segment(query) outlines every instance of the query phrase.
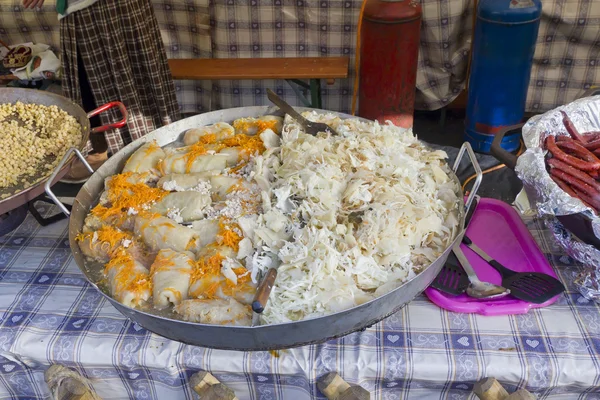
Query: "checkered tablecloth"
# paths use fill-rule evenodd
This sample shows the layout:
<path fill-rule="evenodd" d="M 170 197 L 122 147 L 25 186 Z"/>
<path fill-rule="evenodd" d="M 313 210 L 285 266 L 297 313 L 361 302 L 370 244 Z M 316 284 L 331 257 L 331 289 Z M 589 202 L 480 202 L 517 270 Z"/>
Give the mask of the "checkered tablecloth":
<path fill-rule="evenodd" d="M 439 309 L 421 295 L 401 311 L 369 329 L 323 344 L 282 351 L 277 353 L 220 351 L 180 344 L 153 334 L 125 318 L 85 281 L 71 255 L 65 220 L 43 228 L 30 216 L 17 230 L 0 239 L 0 398 L 49 399 L 49 392 L 43 381 L 43 371 L 53 362 L 74 368 L 92 380 L 94 388 L 105 399 L 191 399 L 193 394 L 188 384 L 191 374 L 206 369 L 235 390 L 240 400 L 257 399 L 324 399 L 316 387 L 316 379 L 329 371 L 338 371 L 348 382 L 360 384 L 372 392 L 372 399 L 427 398 L 465 399 L 470 397 L 473 383 L 484 376 L 494 376 L 509 388 L 526 386 L 543 398 L 600 398 L 600 307 L 577 294 L 570 283 L 580 267 L 556 249 L 538 221 L 529 220 L 527 225 L 569 289 L 568 293 L 551 307 L 530 311 L 527 315 L 490 317 L 450 313 Z M 55 213 L 56 209 L 47 208 L 44 213 Z"/>
<path fill-rule="evenodd" d="M 152 0 L 169 58 L 237 58 L 346 56 L 350 58 L 349 79 L 336 80 L 334 85 L 323 85 L 323 107 L 328 110 L 350 112 L 353 86 L 357 22 L 363 0 Z M 543 11 L 533 64 L 526 108 L 532 112 L 546 111 L 574 100 L 593 84 L 600 84 L 600 0 L 543 0 Z M 417 81 L 417 96 L 415 105 L 417 109 L 438 109 L 452 102 L 465 87 L 472 28 L 474 0 L 421 0 L 423 12 Z M 217 109 L 268 104 L 265 88 L 275 89 L 291 104 L 301 105 L 292 89 L 283 81 L 266 81 L 176 81 L 177 97 L 183 113 L 195 114 Z M 46 43 L 59 48 L 58 23 L 54 9 L 55 0 L 47 0 L 41 11 L 22 10 L 22 0 L 0 0 L 0 39 L 14 44 L 31 41 Z"/>

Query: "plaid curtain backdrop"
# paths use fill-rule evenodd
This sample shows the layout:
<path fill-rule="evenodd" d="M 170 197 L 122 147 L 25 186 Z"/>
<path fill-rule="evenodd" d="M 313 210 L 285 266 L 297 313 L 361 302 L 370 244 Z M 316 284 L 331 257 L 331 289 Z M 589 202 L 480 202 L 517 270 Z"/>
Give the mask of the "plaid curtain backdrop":
<path fill-rule="evenodd" d="M 330 85 L 322 85 L 324 108 L 344 112 L 350 111 L 353 82 L 357 22 L 362 0 L 165 0 L 153 2 L 169 58 L 208 58 L 331 56 L 350 56 L 350 77 Z M 572 101 L 591 85 L 600 83 L 600 4 L 598 0 L 545 0 L 529 89 L 527 111 L 542 112 Z M 416 109 L 438 109 L 450 103 L 465 87 L 472 26 L 473 0 L 421 0 L 423 12 L 416 105 Z M 268 104 L 265 88 L 275 88 L 292 104 L 301 104 L 284 81 L 178 81 L 175 86 L 182 113 L 199 113 L 221 108 Z M 30 41 L 43 42 L 58 48 L 58 22 L 54 16 L 54 1 L 47 1 L 42 10 L 35 12 L 21 9 L 21 0 L 0 0 L 0 38 L 11 43 Z"/>

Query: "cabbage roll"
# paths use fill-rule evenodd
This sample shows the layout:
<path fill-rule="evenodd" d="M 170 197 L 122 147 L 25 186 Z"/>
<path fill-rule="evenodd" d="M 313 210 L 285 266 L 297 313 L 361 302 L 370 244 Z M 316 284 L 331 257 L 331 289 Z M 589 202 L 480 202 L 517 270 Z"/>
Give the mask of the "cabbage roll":
<path fill-rule="evenodd" d="M 197 253 L 197 259 L 206 258 L 210 258 L 220 254 L 222 260 L 228 257 L 235 258 L 235 251 L 231 248 L 227 246 L 219 246 L 215 244 L 211 244 L 200 249 Z"/>
<path fill-rule="evenodd" d="M 238 146 L 235 146 L 222 149 L 219 154 L 227 156 L 227 160 L 226 162 L 228 167 L 233 167 L 238 165 L 242 161 L 248 161 L 253 154 L 247 151 L 243 151 L 242 147 Z"/>
<path fill-rule="evenodd" d="M 222 262 L 227 258 L 236 258 L 236 253 L 231 247 L 225 246 L 219 246 L 215 243 L 202 248 L 198 251 L 197 256 L 198 262 L 196 268 L 198 269 L 196 274 L 190 285 L 189 292 L 189 297 L 198 298 L 210 298 L 214 297 L 225 298 L 225 296 L 220 289 L 226 278 L 221 274 Z"/>
<path fill-rule="evenodd" d="M 98 230 L 104 226 L 104 223 L 102 219 L 94 215 L 90 214 L 88 214 L 84 220 L 84 224 L 82 228 L 82 232 L 86 233 L 87 232 L 93 232 Z"/>
<path fill-rule="evenodd" d="M 163 308 L 181 303 L 181 301 L 187 299 L 191 273 L 192 273 L 194 262 L 188 254 L 167 249 L 163 249 L 157 254 L 156 258 L 151 267 L 150 274 L 153 284 L 153 301 L 156 308 Z"/>
<path fill-rule="evenodd" d="M 242 118 L 235 120 L 232 124 L 235 130 L 236 134 L 244 134 L 253 136 L 262 133 L 265 129 L 270 129 L 277 134 L 280 134 L 283 126 L 283 118 L 275 116 L 268 115 L 257 118 Z"/>
<path fill-rule="evenodd" d="M 240 178 L 230 177 L 231 176 L 218 175 L 210 178 L 211 190 L 216 200 L 217 199 L 224 199 L 227 193 L 229 193 L 234 186 L 243 184 L 244 180 Z"/>
<path fill-rule="evenodd" d="M 192 222 L 192 229 L 198 232 L 198 245 L 201 249 L 208 245 L 215 242 L 220 229 L 219 224 L 217 220 L 211 220 L 203 219 Z"/>
<path fill-rule="evenodd" d="M 281 143 L 281 139 L 274 131 L 270 129 L 265 129 L 260 135 L 260 137 L 264 144 L 266 149 L 271 149 L 280 147 Z"/>
<path fill-rule="evenodd" d="M 228 297 L 223 293 L 222 288 L 225 282 L 225 278 L 218 271 L 217 273 L 204 275 L 191 282 L 188 292 L 189 298 L 210 299 L 216 298 L 227 299 Z"/>
<path fill-rule="evenodd" d="M 184 191 L 191 190 L 200 191 L 206 182 L 210 182 L 210 177 L 220 174 L 221 171 L 211 170 L 212 171 L 207 171 L 189 174 L 169 174 L 164 176 L 158 181 L 157 186 L 158 187 L 168 191 Z"/>
<path fill-rule="evenodd" d="M 226 165 L 227 167 L 231 167 L 236 166 L 241 158 L 242 153 L 240 147 L 228 147 L 230 148 L 225 148 L 220 151 L 219 154 L 226 158 Z"/>
<path fill-rule="evenodd" d="M 127 251 L 122 251 L 105 266 L 105 275 L 108 281 L 111 296 L 118 301 L 126 306 L 131 307 L 140 306 L 150 298 L 151 294 L 151 284 L 148 270 Z"/>
<path fill-rule="evenodd" d="M 105 188 L 100 197 L 99 204 L 106 205 L 110 203 L 109 198 L 113 198 L 116 196 L 124 195 L 128 196 L 132 194 L 131 191 L 120 187 L 116 190 L 111 184 L 115 178 L 119 179 L 124 177 L 124 183 L 133 185 L 140 184 L 144 184 L 149 185 L 156 181 L 157 176 L 148 172 L 140 173 L 132 173 L 130 172 L 125 175 L 119 174 L 108 177 L 105 180 Z"/>
<path fill-rule="evenodd" d="M 119 214 L 121 215 L 112 215 L 105 218 L 101 218 L 97 216 L 92 214 L 88 214 L 84 221 L 83 232 L 90 232 L 97 231 L 103 227 L 107 226 L 111 226 L 119 229 L 123 231 L 133 231 L 135 215 Z"/>
<path fill-rule="evenodd" d="M 251 304 L 255 293 L 257 285 L 253 283 L 250 278 L 250 274 L 248 270 L 235 261 L 236 253 L 231 247 L 223 246 L 209 245 L 201 250 L 198 254 L 197 270 L 195 276 L 190 285 L 189 294 L 190 298 L 212 299 L 216 298 L 223 299 L 227 299 L 232 298 L 244 304 Z"/>
<path fill-rule="evenodd" d="M 170 219 L 156 214 L 144 214 L 136 217 L 135 220 L 134 232 L 137 237 L 141 237 L 142 241 L 152 250 L 157 251 L 164 249 L 171 249 L 180 252 L 188 250 L 192 251 L 196 249 L 197 232 L 192 229 L 182 226 Z"/>
<path fill-rule="evenodd" d="M 123 173 L 107 177 L 105 180 L 105 188 L 110 188 L 110 183 L 117 177 L 125 177 L 125 182 L 131 184 L 137 184 L 141 183 L 148 184 L 155 181 L 153 176 L 148 172 L 129 172 L 127 173 L 123 172 Z"/>
<path fill-rule="evenodd" d="M 198 142 L 201 137 L 208 135 L 215 135 L 215 140 L 218 141 L 232 137 L 235 133 L 234 128 L 229 124 L 224 122 L 220 122 L 215 124 L 203 127 L 190 129 L 185 133 L 183 141 L 185 145 L 190 145 Z"/>
<path fill-rule="evenodd" d="M 183 320 L 197 323 L 240 326 L 250 326 L 252 319 L 252 311 L 250 306 L 243 305 L 233 299 L 224 300 L 220 299 L 205 300 L 197 299 L 186 300 L 174 307 L 174 311 L 182 316 Z"/>
<path fill-rule="evenodd" d="M 258 283 L 253 283 L 251 279 L 247 278 L 249 279 L 242 284 L 237 286 L 240 286 L 232 291 L 232 297 L 241 303 L 247 305 L 251 305 L 253 301 L 258 287 Z"/>
<path fill-rule="evenodd" d="M 117 228 L 110 226 L 101 226 L 98 230 L 85 232 L 76 236 L 76 239 L 83 254 L 90 258 L 103 263 L 107 263 L 120 247 L 126 248 L 133 244 L 133 235 L 129 232 L 124 232 Z"/>
<path fill-rule="evenodd" d="M 176 152 L 166 156 L 166 157 L 160 164 L 159 168 L 163 175 L 172 174 L 172 173 L 183 174 L 194 173 L 213 170 L 222 170 L 227 167 L 227 163 L 229 156 L 225 154 L 205 154 L 194 156 L 187 152 L 180 153 Z"/>
<path fill-rule="evenodd" d="M 140 173 L 143 172 L 150 172 L 154 174 L 158 172 L 156 168 L 159 161 L 165 158 L 165 153 L 161 147 L 154 141 L 145 144 L 133 153 L 127 161 L 122 171 L 123 173 L 130 172 Z"/>
<path fill-rule="evenodd" d="M 220 288 L 224 296 L 233 298 L 239 302 L 248 305 L 252 303 L 258 285 L 252 282 L 249 271 L 236 260 L 232 258 L 228 258 L 222 263 L 221 274 L 226 278 L 225 285 Z"/>
<path fill-rule="evenodd" d="M 204 209 L 211 204 L 211 198 L 210 193 L 202 193 L 194 191 L 183 191 L 170 193 L 152 207 L 150 211 L 166 216 L 179 223 L 192 221 L 200 219 L 204 216 Z"/>

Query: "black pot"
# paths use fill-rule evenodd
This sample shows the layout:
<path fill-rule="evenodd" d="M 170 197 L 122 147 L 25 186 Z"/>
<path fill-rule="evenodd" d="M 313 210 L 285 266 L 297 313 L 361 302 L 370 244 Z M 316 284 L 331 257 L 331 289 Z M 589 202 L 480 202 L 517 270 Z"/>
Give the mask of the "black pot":
<path fill-rule="evenodd" d="M 591 245 L 600 250 L 600 239 L 594 233 L 590 216 L 584 213 L 568 214 L 555 217 L 562 223 L 565 228 L 579 239 L 587 244 Z M 491 146 L 491 153 L 496 159 L 504 164 L 509 168 L 514 170 L 517 162 L 517 156 L 505 150 L 501 147 L 501 142 L 506 133 L 521 128 L 524 124 L 509 126 L 497 133 Z M 586 93 L 585 97 L 600 93 L 600 89 L 595 89 Z"/>

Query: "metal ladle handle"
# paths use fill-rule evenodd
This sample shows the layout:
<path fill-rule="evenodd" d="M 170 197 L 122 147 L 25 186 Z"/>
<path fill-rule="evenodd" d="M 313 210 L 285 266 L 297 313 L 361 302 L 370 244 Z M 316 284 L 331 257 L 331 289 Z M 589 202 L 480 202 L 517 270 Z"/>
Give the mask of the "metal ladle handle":
<path fill-rule="evenodd" d="M 73 152 L 74 152 L 79 159 L 89 172 L 93 174 L 94 171 L 80 151 L 75 147 L 70 147 L 67 151 L 61 160 L 55 168 L 49 179 L 46 182 L 44 186 L 46 193 L 50 198 L 61 210 L 68 218 L 70 216 L 70 212 L 62 203 L 52 191 L 51 187 L 54 181 L 61 170 L 67 162 Z"/>

